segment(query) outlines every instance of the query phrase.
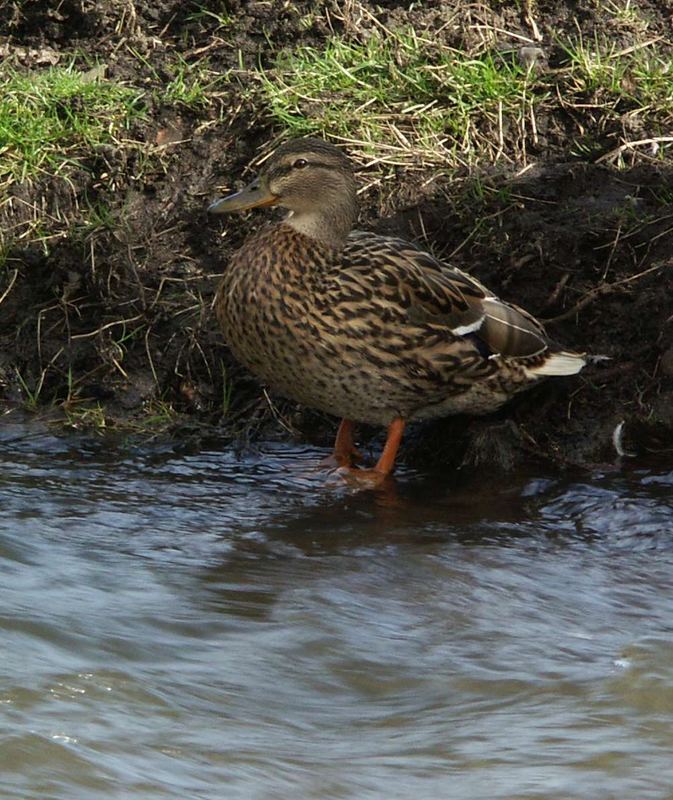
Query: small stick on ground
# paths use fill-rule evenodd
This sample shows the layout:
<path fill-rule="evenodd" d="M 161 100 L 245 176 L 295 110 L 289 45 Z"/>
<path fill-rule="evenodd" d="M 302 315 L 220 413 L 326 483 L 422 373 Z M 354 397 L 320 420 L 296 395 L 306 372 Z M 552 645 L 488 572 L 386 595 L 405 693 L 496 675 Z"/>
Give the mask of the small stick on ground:
<path fill-rule="evenodd" d="M 585 294 L 575 305 L 565 312 L 554 317 L 541 320 L 544 324 L 558 322 L 573 316 L 599 297 L 613 292 L 623 286 L 636 281 L 648 274 L 659 271 L 672 265 L 668 262 L 662 264 L 658 264 L 636 274 L 612 283 L 608 284 L 603 283 L 595 287 Z"/>

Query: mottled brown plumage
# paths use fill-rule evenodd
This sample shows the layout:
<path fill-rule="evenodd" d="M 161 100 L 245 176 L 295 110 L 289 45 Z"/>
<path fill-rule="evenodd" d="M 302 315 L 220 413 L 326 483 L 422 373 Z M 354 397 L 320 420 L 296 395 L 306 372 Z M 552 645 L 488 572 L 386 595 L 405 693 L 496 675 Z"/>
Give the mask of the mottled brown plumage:
<path fill-rule="evenodd" d="M 275 203 L 291 210 L 284 222 L 269 225 L 248 239 L 228 264 L 214 304 L 223 333 L 234 355 L 267 385 L 285 396 L 347 420 L 393 426 L 386 451 L 395 450 L 405 421 L 461 413 L 483 414 L 497 409 L 513 395 L 549 375 L 576 374 L 585 364 L 583 355 L 560 350 L 548 338 L 541 324 L 523 310 L 499 300 L 476 280 L 401 239 L 352 230 L 357 214 L 355 183 L 349 160 L 335 147 L 317 139 L 297 139 L 277 149 L 260 177 L 239 193 L 215 202 L 210 210 L 219 213 Z M 352 446 L 351 422 L 343 424 L 334 454 L 340 464 L 349 465 Z M 392 470 L 395 453 L 388 452 L 370 475 L 381 475 Z"/>

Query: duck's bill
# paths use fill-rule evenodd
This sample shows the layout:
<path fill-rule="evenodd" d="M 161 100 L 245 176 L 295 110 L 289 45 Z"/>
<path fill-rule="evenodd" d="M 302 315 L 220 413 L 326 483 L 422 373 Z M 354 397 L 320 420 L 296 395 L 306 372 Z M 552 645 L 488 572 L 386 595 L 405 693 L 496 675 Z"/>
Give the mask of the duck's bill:
<path fill-rule="evenodd" d="M 273 194 L 257 180 L 255 180 L 239 192 L 230 195 L 215 201 L 208 207 L 208 213 L 219 214 L 246 210 L 259 207 L 272 205 L 278 202 L 279 198 Z"/>

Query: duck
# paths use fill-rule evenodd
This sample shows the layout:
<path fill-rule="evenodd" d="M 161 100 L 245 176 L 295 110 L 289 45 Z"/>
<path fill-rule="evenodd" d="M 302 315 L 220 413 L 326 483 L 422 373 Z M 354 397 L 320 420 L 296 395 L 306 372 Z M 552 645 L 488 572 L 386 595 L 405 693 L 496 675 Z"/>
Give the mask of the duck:
<path fill-rule="evenodd" d="M 515 395 L 548 378 L 578 374 L 588 361 L 585 354 L 562 348 L 548 337 L 542 324 L 526 311 L 497 297 L 473 276 L 434 257 L 431 253 L 405 239 L 356 229 L 358 212 L 357 185 L 352 162 L 338 146 L 319 138 L 305 137 L 287 140 L 269 157 L 259 175 L 241 190 L 215 200 L 207 210 L 212 214 L 223 214 L 279 205 L 287 214 L 249 236 L 228 262 L 213 304 L 224 338 L 235 358 L 273 391 L 293 401 L 341 419 L 330 461 L 341 474 L 366 487 L 383 483 L 393 471 L 404 431 L 409 422 L 458 414 L 483 415 L 497 410 Z M 359 422 L 388 429 L 382 452 L 373 468 L 359 468 L 354 429 Z"/>

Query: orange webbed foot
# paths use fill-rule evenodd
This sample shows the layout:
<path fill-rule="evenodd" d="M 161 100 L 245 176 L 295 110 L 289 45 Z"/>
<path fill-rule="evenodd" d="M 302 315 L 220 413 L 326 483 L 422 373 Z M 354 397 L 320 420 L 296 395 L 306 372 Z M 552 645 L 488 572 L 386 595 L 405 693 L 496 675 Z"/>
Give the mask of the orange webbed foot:
<path fill-rule="evenodd" d="M 354 448 L 352 442 L 352 423 L 345 419 L 340 427 L 333 457 L 341 462 L 335 473 L 348 484 L 356 488 L 365 489 L 377 488 L 385 485 L 392 475 L 394 469 L 396 457 L 405 427 L 404 419 L 398 417 L 393 420 L 389 426 L 386 442 L 381 455 L 375 467 L 367 469 L 356 468 L 352 465 L 352 461 Z"/>
<path fill-rule="evenodd" d="M 335 471 L 335 475 L 350 487 L 363 490 L 379 488 L 392 480 L 392 474 L 382 472 L 375 468 L 364 469 L 350 466 L 342 466 Z"/>

